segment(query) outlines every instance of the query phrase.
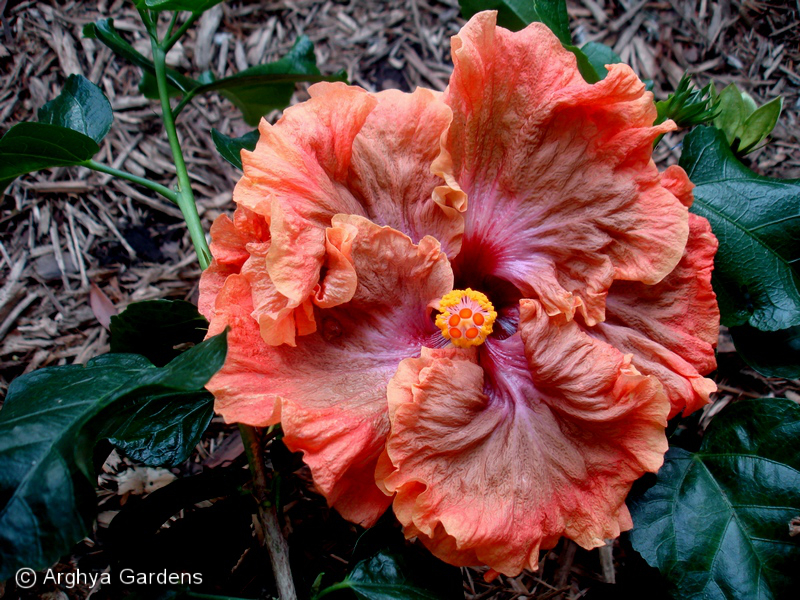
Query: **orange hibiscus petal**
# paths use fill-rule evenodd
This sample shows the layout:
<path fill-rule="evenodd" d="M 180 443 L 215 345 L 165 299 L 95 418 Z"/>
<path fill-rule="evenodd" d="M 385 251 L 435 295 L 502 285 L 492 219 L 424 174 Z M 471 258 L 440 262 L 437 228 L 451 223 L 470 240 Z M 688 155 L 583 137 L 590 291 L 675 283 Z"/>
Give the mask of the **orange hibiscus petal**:
<path fill-rule="evenodd" d="M 349 300 L 346 291 L 354 287 L 345 259 L 332 249 L 325 233 L 334 214 L 357 214 L 408 234 L 415 242 L 430 234 L 441 241 L 446 252 L 457 252 L 463 228 L 463 217 L 458 209 L 437 204 L 431 194 L 442 179 L 430 173 L 430 163 L 439 151 L 441 135 L 451 120 L 451 111 L 432 91 L 419 89 L 412 94 L 389 91 L 374 94 L 342 84 L 318 84 L 310 88 L 311 100 L 286 110 L 283 117 L 274 126 L 264 121 L 260 127 L 260 139 L 254 152 L 243 154 L 244 176 L 235 189 L 233 200 L 268 219 L 272 242 L 259 259 L 258 269 L 268 274 L 269 288 L 262 286 L 255 306 L 267 342 L 296 344 L 297 320 L 291 316 L 311 295 L 319 305 L 329 307 Z M 320 280 L 321 273 L 327 273 L 327 284 Z M 331 268 L 344 269 L 337 274 L 331 273 Z"/>
<path fill-rule="evenodd" d="M 391 227 L 405 233 L 416 242 L 426 235 L 434 236 L 442 245 L 442 250 L 450 256 L 455 255 L 460 247 L 463 224 L 462 210 L 466 207 L 452 206 L 451 202 L 433 202 L 432 195 L 434 188 L 442 183 L 442 178 L 431 173 L 431 164 L 440 152 L 440 140 L 452 117 L 451 109 L 439 99 L 442 95 L 423 88 L 418 88 L 410 94 L 388 89 L 373 96 L 379 101 L 355 139 L 348 183 L 349 188 L 365 208 L 365 215 L 378 224 Z"/>
<path fill-rule="evenodd" d="M 262 427 L 280 422 L 280 404 L 274 394 L 269 391 L 269 374 L 275 367 L 274 358 L 265 350 L 265 344 L 261 338 L 258 323 L 251 318 L 253 306 L 250 286 L 244 275 L 229 275 L 215 298 L 215 310 L 209 326 L 209 336 L 217 335 L 228 327 L 227 341 L 228 349 L 224 365 L 205 386 L 214 394 L 215 400 L 214 410 L 229 423 L 237 422 Z"/>
<path fill-rule="evenodd" d="M 488 340 L 476 363 L 474 355 L 452 350 L 423 350 L 421 358 L 404 360 L 388 387 L 391 431 L 376 473 L 380 485 L 389 493 L 396 493 L 394 509 L 408 536 L 417 535 L 439 558 L 458 565 L 481 563 L 512 577 L 525 568 L 536 569 L 539 549 L 552 547 L 563 534 L 589 549 L 632 526 L 624 501 L 633 481 L 645 472 L 659 469 L 667 446 L 664 430 L 669 405 L 657 380 L 639 374 L 620 352 L 583 334 L 576 322 L 547 316 L 537 301 L 523 301 L 521 312 L 528 336 L 524 346 L 519 334 L 502 341 Z"/>
<path fill-rule="evenodd" d="M 239 275 L 230 275 L 217 298 L 212 333 L 229 326 L 229 355 L 224 367 L 207 385 L 217 398 L 216 409 L 228 420 L 263 426 L 280 418 L 287 446 L 294 451 L 302 451 L 320 492 L 346 518 L 365 525 L 373 524 L 391 502 L 374 483 L 374 469 L 388 430 L 386 386 L 402 359 L 418 354 L 421 343 L 430 343 L 440 335 L 430 317 L 429 304 L 453 288 L 452 270 L 436 239 L 425 237 L 415 246 L 405 234 L 355 215 L 336 215 L 326 233 L 330 245 L 357 275 L 357 285 L 348 303 L 323 310 L 316 309 L 316 330 L 296 339 L 296 348 L 289 345 L 269 346 L 263 339 L 263 327 L 255 318 L 254 300 L 263 294 L 259 288 L 268 278 L 252 276 L 259 264 L 255 257 L 266 255 L 253 242 L 247 246 L 251 254 Z M 295 309 L 294 321 L 314 322 L 314 303 L 310 300 Z M 316 291 L 323 300 L 337 289 L 333 284 Z"/>
<path fill-rule="evenodd" d="M 652 139 L 675 126 L 671 121 L 652 127 L 656 114 L 651 95 L 627 65 L 612 65 L 606 78 L 592 86 L 583 81 L 574 58 L 544 25 L 535 23 L 516 34 L 495 26 L 496 13 L 486 12 L 475 15 L 452 41 L 454 72 L 444 98 L 454 111 L 453 122 L 444 141 L 443 163 L 451 163 L 453 178 L 469 199 L 462 250 L 454 265 L 457 277 L 469 280 L 469 270 L 480 264 L 482 272 L 511 281 L 528 297 L 539 297 L 550 315 L 564 313 L 569 319 L 579 309 L 590 325 L 603 320 L 604 296 L 614 278 L 656 283 L 672 270 L 679 260 L 688 235 L 687 210 L 660 182 L 660 175 L 651 159 Z"/>
<path fill-rule="evenodd" d="M 672 405 L 669 417 L 675 416 L 682 411 L 687 415 L 708 403 L 710 394 L 717 390 L 715 382 L 702 377 L 717 368 L 714 351 L 718 340 L 720 313 L 711 284 L 714 257 L 718 244 L 706 219 L 690 213 L 690 236 L 681 262 L 663 281 L 651 286 L 636 282 L 615 281 L 607 297 L 607 321 L 587 330 L 588 334 L 605 340 L 621 351 L 633 354 L 633 365 L 643 373 L 653 375 L 662 382 Z"/>
<path fill-rule="evenodd" d="M 228 275 L 239 273 L 249 256 L 246 246 L 249 242 L 269 240 L 269 234 L 265 219 L 240 206 L 235 212 L 233 220 L 225 215 L 219 216 L 212 225 L 210 233 L 212 240 L 210 247 L 213 258 L 212 264 L 202 273 L 200 281 L 200 292 L 198 304 L 199 312 L 211 321 L 213 318 L 215 301 Z"/>

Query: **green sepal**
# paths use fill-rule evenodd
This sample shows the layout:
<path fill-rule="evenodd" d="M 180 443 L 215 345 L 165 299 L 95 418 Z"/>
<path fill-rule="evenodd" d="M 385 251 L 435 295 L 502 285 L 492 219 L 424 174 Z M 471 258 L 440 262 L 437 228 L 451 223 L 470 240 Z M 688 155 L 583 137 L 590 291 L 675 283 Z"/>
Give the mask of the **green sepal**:
<path fill-rule="evenodd" d="M 688 74 L 684 74 L 681 79 L 674 93 L 670 94 L 666 100 L 656 101 L 657 114 L 656 125 L 668 119 L 673 120 L 680 128 L 686 128 L 708 123 L 715 119 L 719 113 L 718 103 L 712 95 L 713 85 L 709 84 L 701 89 L 697 89 L 692 85 Z"/>

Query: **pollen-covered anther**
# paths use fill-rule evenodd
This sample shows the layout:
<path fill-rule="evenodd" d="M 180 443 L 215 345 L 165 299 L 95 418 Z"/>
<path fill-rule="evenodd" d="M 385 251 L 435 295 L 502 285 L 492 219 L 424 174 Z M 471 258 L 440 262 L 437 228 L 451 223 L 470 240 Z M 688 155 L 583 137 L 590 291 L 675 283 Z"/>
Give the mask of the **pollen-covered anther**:
<path fill-rule="evenodd" d="M 464 290 L 454 290 L 445 295 L 439 302 L 440 311 L 436 318 L 436 324 L 441 330 L 443 337 L 456 346 L 465 348 L 482 344 L 490 333 L 497 315 L 492 304 L 483 293 L 468 288 Z"/>

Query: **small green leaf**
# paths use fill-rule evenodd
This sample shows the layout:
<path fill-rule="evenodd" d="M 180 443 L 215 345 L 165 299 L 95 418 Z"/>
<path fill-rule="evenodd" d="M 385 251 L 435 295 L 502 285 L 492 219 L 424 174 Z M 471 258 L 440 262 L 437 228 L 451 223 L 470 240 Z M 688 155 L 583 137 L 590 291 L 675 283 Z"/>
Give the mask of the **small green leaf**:
<path fill-rule="evenodd" d="M 733 154 L 722 132 L 714 128 L 700 127 L 689 133 L 684 140 L 684 148 L 680 163 L 696 186 L 694 190 L 695 200 L 691 210 L 709 220 L 720 245 L 716 256 L 712 282 L 719 302 L 723 324 L 730 327 L 747 323 L 760 330 L 774 331 L 800 325 L 800 243 L 800 180 L 780 180 L 757 175 L 740 163 Z"/>
<path fill-rule="evenodd" d="M 744 121 L 745 106 L 740 92 L 734 84 L 729 84 L 719 95 L 719 113 L 713 121 L 713 125 L 724 132 L 729 145 L 733 143 L 741 126 Z"/>
<path fill-rule="evenodd" d="M 39 122 L 55 125 L 72 129 L 89 137 L 99 144 L 108 132 L 113 122 L 113 115 L 110 103 L 100 88 L 81 75 L 70 75 L 62 91 L 57 98 L 47 103 L 39 109 L 38 114 Z"/>
<path fill-rule="evenodd" d="M 142 9 L 149 9 L 159 11 L 190 11 L 196 13 L 201 13 L 225 0 L 134 0 L 136 7 Z"/>
<path fill-rule="evenodd" d="M 629 501 L 634 527 L 630 535 L 634 548 L 672 584 L 674 597 L 687 600 L 708 598 L 762 600 L 791 597 L 800 560 L 800 538 L 790 536 L 789 522 L 800 514 L 800 405 L 785 399 L 762 399 L 737 402 L 714 419 L 704 437 L 699 451 L 694 454 L 678 448 L 669 449 L 655 485 L 638 498 Z"/>
<path fill-rule="evenodd" d="M 759 373 L 768 377 L 780 377 L 788 379 L 795 379 L 800 378 L 800 326 L 795 326 L 784 330 L 764 332 L 747 325 L 742 325 L 728 329 L 731 335 L 737 351 L 743 360 Z"/>
<path fill-rule="evenodd" d="M 196 306 L 189 302 L 163 299 L 139 302 L 131 304 L 121 313 L 111 317 L 110 330 L 110 342 L 111 352 L 141 354 L 157 366 L 163 366 L 182 352 L 175 347 L 184 344 L 196 344 L 202 341 L 207 333 L 208 322 L 198 311 Z M 153 336 L 152 331 L 158 331 L 158 337 Z"/>
<path fill-rule="evenodd" d="M 143 357 L 129 354 L 109 354 L 90 360 L 86 366 L 76 365 L 40 369 L 12 381 L 0 415 L 0 581 L 9 578 L 19 567 L 42 568 L 51 564 L 87 533 L 96 509 L 94 487 L 96 482 L 91 460 L 99 426 L 96 418 L 103 410 L 143 398 L 200 391 L 208 380 L 223 364 L 227 348 L 224 334 L 215 337 L 183 353 L 164 368 L 157 368 Z"/>
<path fill-rule="evenodd" d="M 620 63 L 622 62 L 621 58 L 607 45 L 597 42 L 590 42 L 581 47 L 581 50 L 591 65 L 595 72 L 598 80 L 604 79 L 608 72 L 605 65 Z"/>
<path fill-rule="evenodd" d="M 229 99 L 241 112 L 246 123 L 253 126 L 257 125 L 262 116 L 275 109 L 285 108 L 289 103 L 297 82 L 304 81 L 314 82 L 321 81 L 345 81 L 344 74 L 340 73 L 330 76 L 322 76 L 316 65 L 313 44 L 307 36 L 299 36 L 288 54 L 278 61 L 251 67 L 234 75 L 201 85 L 195 91 L 196 95 L 216 90 Z"/>
<path fill-rule="evenodd" d="M 742 101 L 743 113 L 742 111 L 743 120 L 746 120 L 751 114 L 757 110 L 757 105 L 755 101 L 750 94 L 743 91 L 740 91 Z"/>
<path fill-rule="evenodd" d="M 754 149 L 763 140 L 770 134 L 776 125 L 782 110 L 783 101 L 783 97 L 777 97 L 754 110 L 746 120 L 743 125 L 737 152 L 743 155 Z"/>
<path fill-rule="evenodd" d="M 185 461 L 200 441 L 213 415 L 213 396 L 206 391 L 147 395 L 119 408 L 113 407 L 102 419 L 103 427 L 98 437 L 106 438 L 129 457 L 150 466 L 175 466 Z"/>
<path fill-rule="evenodd" d="M 251 151 L 255 149 L 259 136 L 258 130 L 254 130 L 236 138 L 229 137 L 212 128 L 212 138 L 217 149 L 221 156 L 232 165 L 238 169 L 243 170 L 241 158 L 241 151 L 244 149 Z"/>
<path fill-rule="evenodd" d="M 83 31 L 84 37 L 98 40 L 108 47 L 118 55 L 152 75 L 155 75 L 155 67 L 153 62 L 134 49 L 116 30 L 113 24 L 113 19 L 101 19 L 94 23 L 89 23 L 84 26 Z M 167 69 L 166 74 L 167 81 L 170 85 L 184 93 L 199 86 L 199 83 L 171 69 Z"/>
<path fill-rule="evenodd" d="M 571 45 L 571 36 L 569 28 L 569 20 L 565 0 L 459 0 L 462 15 L 466 20 L 479 12 L 487 10 L 498 10 L 497 24 L 513 31 L 519 31 L 531 23 L 540 22 L 548 26 L 564 45 Z"/>
<path fill-rule="evenodd" d="M 99 147 L 93 139 L 72 129 L 44 123 L 30 123 L 24 122 L 13 126 L 0 141 L 0 181 L 7 183 L 21 175 L 38 170 L 62 166 L 79 165 L 90 159 L 99 151 Z"/>

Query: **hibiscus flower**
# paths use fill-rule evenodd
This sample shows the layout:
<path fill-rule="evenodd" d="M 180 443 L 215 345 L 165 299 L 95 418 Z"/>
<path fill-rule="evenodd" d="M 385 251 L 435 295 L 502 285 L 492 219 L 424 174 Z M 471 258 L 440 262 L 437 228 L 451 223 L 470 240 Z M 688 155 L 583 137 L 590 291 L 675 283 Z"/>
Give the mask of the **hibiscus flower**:
<path fill-rule="evenodd" d="M 659 173 L 651 158 L 652 140 L 675 127 L 671 121 L 655 126 L 653 97 L 626 64 L 610 65 L 607 78 L 591 86 L 582 79 L 573 57 L 544 25 L 534 24 L 515 34 L 496 26 L 496 14 L 477 14 L 452 41 L 454 72 L 444 94 L 424 89 L 372 93 L 340 83 L 311 86 L 310 100 L 287 110 L 275 126 L 262 121 L 256 151 L 243 154 L 244 176 L 234 190 L 234 218 L 220 217 L 211 228 L 214 262 L 201 278 L 200 309 L 211 321 L 209 336 L 229 327 L 227 362 L 210 383 L 218 411 L 227 421 L 263 426 L 281 422 L 288 448 L 303 452 L 318 491 L 346 518 L 369 527 L 391 504 L 408 537 L 417 536 L 435 555 L 455 565 L 485 564 L 509 576 L 537 566 L 539 552 L 566 536 L 589 549 L 633 526 L 624 501 L 633 481 L 663 464 L 666 418 L 702 407 L 716 386 L 702 376 L 713 370 L 719 315 L 709 279 L 717 243 L 705 219 L 688 213 L 692 185 L 678 166 Z"/>

